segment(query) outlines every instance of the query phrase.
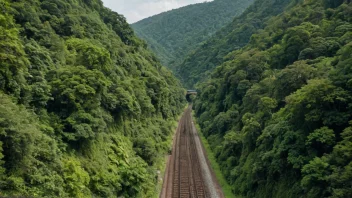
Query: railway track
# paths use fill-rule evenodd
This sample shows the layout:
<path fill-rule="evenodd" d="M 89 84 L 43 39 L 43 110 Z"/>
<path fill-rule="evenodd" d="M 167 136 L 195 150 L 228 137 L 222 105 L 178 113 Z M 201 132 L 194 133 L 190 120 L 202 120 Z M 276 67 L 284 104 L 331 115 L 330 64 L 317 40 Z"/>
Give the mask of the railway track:
<path fill-rule="evenodd" d="M 192 108 L 190 105 L 185 111 L 179 122 L 179 126 L 178 126 L 174 140 L 173 150 L 168 162 L 168 165 L 164 181 L 163 189 L 160 195 L 161 198 L 208 198 L 215 197 L 210 194 L 206 184 L 203 172 L 204 168 L 199 156 L 199 149 L 197 149 L 197 144 L 195 138 L 197 138 L 194 129 L 191 114 Z"/>

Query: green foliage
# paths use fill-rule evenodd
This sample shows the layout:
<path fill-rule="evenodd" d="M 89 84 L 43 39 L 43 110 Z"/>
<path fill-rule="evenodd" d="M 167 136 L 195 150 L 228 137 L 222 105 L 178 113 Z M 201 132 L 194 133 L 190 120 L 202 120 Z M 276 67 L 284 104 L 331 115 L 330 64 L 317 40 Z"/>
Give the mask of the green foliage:
<path fill-rule="evenodd" d="M 83 159 L 84 169 L 90 174 L 90 190 L 96 195 L 103 197 L 112 197 L 116 196 L 135 197 L 138 195 L 148 195 L 153 192 L 154 181 L 153 174 L 149 170 L 147 163 L 134 154 L 132 143 L 129 139 L 120 135 L 112 134 L 100 134 L 93 143 L 89 145 L 84 152 L 88 157 Z"/>
<path fill-rule="evenodd" d="M 189 64 L 183 71 L 192 78 L 186 82 L 190 86 L 202 78 L 200 63 L 209 74 L 209 80 L 200 81 L 197 89 L 198 93 L 194 106 L 200 126 L 209 143 L 224 174 L 236 196 L 247 197 L 348 197 L 352 195 L 350 186 L 351 178 L 351 122 L 352 116 L 351 62 L 351 29 L 349 25 L 352 18 L 351 1 L 307 1 L 295 1 L 289 4 L 283 0 L 275 9 L 265 9 L 265 17 L 257 10 L 271 6 L 274 1 L 257 1 L 237 19 L 253 19 L 250 21 L 242 20 L 244 26 L 250 26 L 255 21 L 268 21 L 262 25 L 263 29 L 250 32 L 238 26 L 228 26 L 228 31 L 225 35 L 225 28 L 192 55 L 184 64 Z M 233 43 L 238 43 L 239 34 L 246 32 L 248 40 L 238 50 Z M 220 41 L 233 41 L 230 47 Z M 214 49 L 230 49 L 226 53 Z M 205 53 L 209 57 L 216 56 L 216 58 L 208 59 L 204 58 Z"/>
<path fill-rule="evenodd" d="M 89 183 L 90 179 L 88 174 L 85 170 L 81 168 L 80 162 L 76 159 L 74 158 L 64 159 L 63 162 L 63 177 L 65 184 L 64 186 L 67 191 L 66 191 L 70 197 L 85 197 L 89 196 L 90 193 L 88 188 L 86 187 Z"/>
<path fill-rule="evenodd" d="M 112 65 L 109 51 L 103 47 L 99 47 L 95 45 L 88 40 L 83 40 L 74 38 L 67 41 L 67 47 L 69 51 L 70 54 L 71 52 L 72 60 L 67 64 L 74 65 L 83 65 L 87 67 L 89 69 L 95 69 L 99 70 L 103 72 L 106 72 L 110 70 Z"/>
<path fill-rule="evenodd" d="M 1 11 L 0 16 L 0 183 L 0 196 L 61 197 L 150 197 L 155 193 L 156 177 L 156 163 L 168 152 L 173 120 L 179 115 L 184 103 L 183 90 L 175 77 L 158 62 L 153 54 L 147 50 L 144 42 L 137 38 L 124 17 L 104 7 L 100 0 L 79 0 L 75 1 L 55 0 L 24 0 L 12 1 L 0 0 Z"/>
<path fill-rule="evenodd" d="M 102 132 L 107 126 L 106 122 L 111 120 L 108 115 L 104 116 L 104 111 L 99 108 L 103 92 L 106 92 L 106 88 L 110 83 L 100 71 L 96 70 L 88 70 L 80 65 L 76 67 L 63 67 L 57 70 L 53 70 L 48 79 L 52 88 L 52 97 L 54 97 L 54 101 L 48 103 L 48 108 L 49 112 L 54 112 L 61 117 L 64 121 L 63 123 L 65 128 L 64 131 L 65 136 L 70 140 L 76 140 L 82 138 L 87 138 L 94 137 L 95 133 Z"/>
<path fill-rule="evenodd" d="M 184 85 L 187 87 L 194 87 L 196 83 L 208 78 L 210 73 L 214 68 L 229 59 L 226 55 L 233 51 L 245 46 L 251 41 L 255 41 L 256 36 L 250 37 L 255 33 L 260 32 L 259 30 L 265 27 L 266 24 L 270 23 L 269 19 L 273 16 L 280 14 L 292 1 L 288 0 L 264 0 L 260 1 L 256 0 L 243 13 L 235 18 L 232 22 L 228 24 L 220 30 L 209 39 L 203 43 L 194 51 L 188 54 L 182 63 L 178 67 L 176 74 L 180 76 Z M 283 27 L 279 27 L 273 32 L 273 36 L 278 36 L 274 39 L 281 39 L 280 31 Z M 267 37 L 259 37 L 263 39 Z"/>
<path fill-rule="evenodd" d="M 307 137 L 307 139 L 306 144 L 309 145 L 315 144 L 317 149 L 323 149 L 325 145 L 326 146 L 334 145 L 335 141 L 335 136 L 334 131 L 328 128 L 328 127 L 324 127 L 320 129 L 317 129 Z"/>
<path fill-rule="evenodd" d="M 164 65 L 171 69 L 175 73 L 179 71 L 179 66 L 184 60 L 187 55 L 197 48 L 203 42 L 207 40 L 219 30 L 231 21 L 235 17 L 243 13 L 247 7 L 252 4 L 254 0 L 216 0 L 209 2 L 205 2 L 187 6 L 156 15 L 132 24 L 132 26 L 138 36 L 146 40 L 151 49 L 158 57 Z"/>
<path fill-rule="evenodd" d="M 302 173 L 304 176 L 301 181 L 303 188 L 309 189 L 308 192 L 307 196 L 312 197 L 321 197 L 325 195 L 321 193 L 320 195 L 321 191 L 325 191 L 325 188 L 328 186 L 327 183 L 329 172 L 328 167 L 329 169 L 329 164 L 326 162 L 324 162 L 324 158 L 322 159 L 318 158 L 314 158 L 313 160 L 308 163 L 310 164 L 305 165 L 302 169 Z M 314 189 L 313 186 L 317 186 Z"/>
<path fill-rule="evenodd" d="M 3 159 L 1 169 L 6 171 L 1 174 L 2 180 L 0 187 L 5 194 L 41 196 L 46 195 L 53 195 L 64 196 L 63 181 L 59 174 L 61 168 L 60 161 L 60 151 L 54 139 L 45 134 L 44 127 L 50 128 L 51 127 L 41 125 L 36 117 L 33 113 L 29 112 L 22 106 L 17 105 L 10 100 L 12 99 L 1 93 L 0 98 L 1 103 L 0 108 L 0 140 L 2 143 L 2 151 Z"/>
<path fill-rule="evenodd" d="M 28 61 L 25 55 L 23 47 L 19 35 L 19 30 L 16 25 L 13 17 L 10 13 L 12 10 L 7 1 L 1 0 L 0 4 L 2 11 L 0 14 L 0 33 L 1 37 L 0 44 L 1 47 L 0 52 L 0 57 L 1 61 L 0 66 L 0 89 L 5 91 L 9 94 L 15 95 L 19 98 L 26 88 L 25 85 L 25 81 L 24 77 L 26 76 Z"/>

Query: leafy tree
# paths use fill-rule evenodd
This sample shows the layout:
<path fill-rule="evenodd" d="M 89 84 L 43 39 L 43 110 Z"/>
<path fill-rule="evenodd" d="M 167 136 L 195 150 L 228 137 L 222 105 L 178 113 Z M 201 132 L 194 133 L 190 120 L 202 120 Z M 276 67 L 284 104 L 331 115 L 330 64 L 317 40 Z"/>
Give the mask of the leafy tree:
<path fill-rule="evenodd" d="M 0 44 L 1 48 L 0 51 L 0 57 L 1 61 L 0 66 L 0 89 L 6 91 L 6 93 L 15 95 L 15 97 L 20 98 L 24 94 L 26 87 L 25 78 L 27 70 L 26 69 L 28 65 L 28 60 L 25 56 L 22 43 L 19 37 L 19 30 L 17 27 L 11 14 L 12 10 L 8 2 L 3 0 L 1 0 L 0 3 L 2 8 L 2 12 L 0 14 L 0 31 L 1 39 Z"/>
<path fill-rule="evenodd" d="M 89 189 L 86 187 L 89 183 L 90 177 L 89 179 L 89 174 L 83 169 L 81 167 L 80 162 L 75 159 L 76 158 L 70 159 L 71 158 L 63 160 L 63 178 L 65 182 L 64 186 L 69 196 L 76 197 L 85 197 L 90 195 Z"/>
<path fill-rule="evenodd" d="M 100 47 L 100 48 L 96 45 L 95 45 L 88 40 L 72 39 L 71 39 L 67 41 L 67 45 L 68 49 L 72 55 L 72 63 L 68 63 L 68 64 L 75 65 L 81 65 L 85 66 L 89 69 L 96 69 L 105 72 L 109 71 L 111 68 L 111 62 L 110 55 L 107 49 Z"/>
<path fill-rule="evenodd" d="M 324 128 L 317 129 L 307 137 L 306 145 L 311 145 L 317 149 L 319 150 L 323 150 L 325 148 L 335 144 L 335 140 L 334 142 L 335 136 L 334 131 L 330 129 L 327 127 L 322 127 Z"/>
<path fill-rule="evenodd" d="M 327 182 L 329 173 L 329 164 L 326 162 L 324 162 L 324 158 L 322 159 L 318 158 L 314 158 L 314 160 L 310 161 L 310 163 L 304 166 L 301 172 L 305 175 L 304 176 L 302 180 L 302 186 L 307 189 L 308 193 L 307 195 L 312 197 L 327 196 L 323 194 L 321 194 L 321 191 L 325 191 L 326 187 L 328 186 Z M 319 188 L 314 187 L 312 186 L 319 186 Z"/>

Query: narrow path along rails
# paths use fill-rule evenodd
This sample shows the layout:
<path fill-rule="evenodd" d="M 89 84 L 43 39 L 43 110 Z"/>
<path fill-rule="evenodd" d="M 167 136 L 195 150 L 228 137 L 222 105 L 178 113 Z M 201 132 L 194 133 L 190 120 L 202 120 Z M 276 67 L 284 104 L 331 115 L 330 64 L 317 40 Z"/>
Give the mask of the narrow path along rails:
<path fill-rule="evenodd" d="M 174 140 L 172 154 L 169 158 L 165 174 L 163 188 L 159 198 L 223 198 L 224 196 L 208 163 L 198 135 L 193 123 L 191 114 L 192 106 L 190 105 L 185 111 L 179 122 L 179 123 Z"/>

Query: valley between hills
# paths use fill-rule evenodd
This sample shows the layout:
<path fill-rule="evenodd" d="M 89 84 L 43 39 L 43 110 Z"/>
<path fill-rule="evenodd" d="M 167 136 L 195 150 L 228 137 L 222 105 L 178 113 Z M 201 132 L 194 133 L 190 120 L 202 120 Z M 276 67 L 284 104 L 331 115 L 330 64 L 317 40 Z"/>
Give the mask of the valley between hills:
<path fill-rule="evenodd" d="M 0 197 L 129 197 L 138 198 L 175 197 L 322 198 L 352 198 L 352 0 L 217 0 L 190 5 L 149 17 L 130 25 L 124 16 L 105 7 L 102 0 L 0 0 Z"/>

